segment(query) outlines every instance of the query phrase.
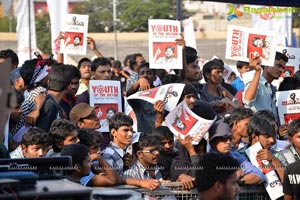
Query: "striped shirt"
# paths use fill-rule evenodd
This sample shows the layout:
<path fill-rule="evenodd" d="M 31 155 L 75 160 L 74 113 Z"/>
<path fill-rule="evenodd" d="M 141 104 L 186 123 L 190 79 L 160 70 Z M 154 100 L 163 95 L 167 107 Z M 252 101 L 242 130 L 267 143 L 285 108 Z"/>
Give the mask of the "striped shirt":
<path fill-rule="evenodd" d="M 146 168 L 138 161 L 136 161 L 129 169 L 124 172 L 124 178 L 129 178 L 146 179 L 152 179 L 152 178 Z M 155 179 L 158 180 L 162 179 L 162 175 L 159 170 L 159 167 L 156 165 L 151 167 L 154 169 L 155 169 Z"/>
<path fill-rule="evenodd" d="M 118 146 L 113 142 L 111 142 L 108 147 L 105 148 L 102 152 L 102 158 L 106 160 L 106 161 L 114 170 L 118 172 L 118 174 L 122 176 L 123 175 L 123 171 L 124 165 L 123 158 L 125 154 L 125 151 Z"/>

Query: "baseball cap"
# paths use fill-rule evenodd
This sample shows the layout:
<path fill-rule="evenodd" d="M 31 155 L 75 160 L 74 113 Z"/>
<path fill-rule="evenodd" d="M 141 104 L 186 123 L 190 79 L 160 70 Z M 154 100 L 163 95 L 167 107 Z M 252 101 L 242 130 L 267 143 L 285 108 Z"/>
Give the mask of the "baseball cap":
<path fill-rule="evenodd" d="M 18 79 L 20 77 L 21 77 L 20 71 L 21 67 L 16 67 L 18 68 L 13 69 L 10 74 L 10 78 L 11 84 L 12 86 L 17 78 Z"/>
<path fill-rule="evenodd" d="M 228 124 L 224 123 L 223 120 L 218 120 L 220 121 L 215 122 L 211 127 L 209 130 L 209 141 L 210 141 L 215 138 L 217 137 L 232 136 L 232 133 L 230 128 Z"/>
<path fill-rule="evenodd" d="M 94 107 L 93 107 L 86 103 L 80 103 L 76 105 L 75 105 L 71 110 L 69 114 L 69 116 L 70 120 L 74 123 L 77 123 L 80 119 L 88 117 L 93 111 L 94 113 Z"/>

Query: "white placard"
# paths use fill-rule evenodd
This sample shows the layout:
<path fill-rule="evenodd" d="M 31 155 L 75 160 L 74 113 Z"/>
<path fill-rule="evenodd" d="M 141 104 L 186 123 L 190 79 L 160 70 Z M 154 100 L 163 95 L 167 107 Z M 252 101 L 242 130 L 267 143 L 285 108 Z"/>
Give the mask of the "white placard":
<path fill-rule="evenodd" d="M 283 126 L 284 123 L 287 127 L 289 123 L 295 119 L 300 118 L 300 91 L 299 89 L 297 90 L 292 90 L 286 91 L 276 92 L 276 97 L 277 101 L 276 102 L 278 109 L 278 111 L 280 122 Z"/>
<path fill-rule="evenodd" d="M 120 83 L 119 81 L 101 80 L 90 80 L 89 83 L 89 87 L 90 105 L 95 107 L 95 111 L 97 116 L 100 121 L 101 126 L 102 127 L 98 130 L 102 132 L 107 132 L 109 131 L 108 120 L 111 116 L 117 112 L 122 112 L 122 96 Z"/>
<path fill-rule="evenodd" d="M 71 14 L 67 14 L 64 23 L 62 27 L 64 27 L 63 32 L 65 33 L 64 38 L 61 42 L 60 49 L 61 53 L 70 54 L 86 55 L 87 43 L 87 39 L 88 24 L 88 20 L 89 16 L 87 15 Z"/>
<path fill-rule="evenodd" d="M 260 56 L 263 65 L 274 66 L 276 47 L 274 42 L 276 38 L 274 33 L 270 31 L 260 32 L 250 28 L 241 27 L 237 26 L 233 26 L 229 25 L 227 34 L 226 51 L 225 58 L 233 60 L 249 62 L 249 56 L 253 57 Z"/>
<path fill-rule="evenodd" d="M 182 48 L 180 45 L 176 45 L 175 40 L 180 38 L 180 21 L 171 20 L 157 19 L 151 19 L 148 21 L 149 31 L 149 58 L 150 68 L 159 69 L 183 69 L 182 56 Z"/>
<path fill-rule="evenodd" d="M 258 142 L 251 146 L 245 151 L 250 160 L 252 164 L 259 168 L 263 172 L 266 177 L 267 181 L 263 183 L 269 195 L 272 200 L 278 199 L 280 197 L 284 195 L 283 192 L 283 187 L 279 178 L 278 177 L 276 173 L 271 166 L 271 165 L 268 160 L 263 160 L 261 161 L 256 158 L 257 154 L 258 151 L 262 149 L 262 145 Z"/>

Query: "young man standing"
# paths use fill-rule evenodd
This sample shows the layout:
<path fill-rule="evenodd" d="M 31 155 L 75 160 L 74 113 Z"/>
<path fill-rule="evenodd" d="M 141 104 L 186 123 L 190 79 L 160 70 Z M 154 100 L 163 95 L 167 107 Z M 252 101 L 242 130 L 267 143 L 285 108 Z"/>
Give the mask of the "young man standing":
<path fill-rule="evenodd" d="M 71 73 L 69 69 L 62 64 L 59 65 L 51 66 L 51 70 L 48 77 L 48 93 L 45 100 L 43 105 L 40 111 L 39 117 L 38 117 L 36 122 L 36 126 L 43 129 L 43 130 L 48 131 L 53 121 L 57 119 L 62 119 L 63 117 L 63 112 L 59 104 L 64 95 L 66 90 L 68 86 L 71 82 Z"/>
<path fill-rule="evenodd" d="M 272 81 L 279 78 L 283 72 L 288 61 L 288 57 L 280 52 L 276 52 L 275 61 L 274 66 L 264 66 L 262 76 L 261 75 L 262 66 L 260 64 L 261 61 L 259 57 L 254 58 L 250 58 L 249 66 L 254 68 L 255 72 L 253 79 L 245 85 L 245 88 L 243 94 L 243 102 L 246 108 L 249 108 L 255 112 L 259 110 L 264 110 L 266 109 L 272 111 L 275 116 L 277 122 L 278 120 L 278 115 L 276 105 L 276 98 L 275 94 L 276 90 L 275 86 L 271 85 Z"/>
<path fill-rule="evenodd" d="M 116 113 L 109 121 L 109 128 L 112 138 L 113 138 L 108 147 L 106 147 L 102 153 L 102 158 L 103 158 L 109 163 L 111 167 L 115 170 L 122 176 L 124 171 L 124 168 L 126 168 L 130 167 L 131 163 L 131 155 L 126 154 L 126 150 L 127 148 L 131 143 L 133 132 L 133 127 L 132 129 L 133 121 L 129 116 L 128 116 L 123 113 Z"/>

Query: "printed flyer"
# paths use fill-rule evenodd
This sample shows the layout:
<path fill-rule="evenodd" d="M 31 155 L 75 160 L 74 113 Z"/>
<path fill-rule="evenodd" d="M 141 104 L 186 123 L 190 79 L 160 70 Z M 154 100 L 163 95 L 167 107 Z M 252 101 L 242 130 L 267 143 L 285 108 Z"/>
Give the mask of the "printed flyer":
<path fill-rule="evenodd" d="M 86 55 L 87 43 L 87 39 L 86 41 L 87 36 L 88 26 L 88 15 L 71 14 L 67 14 L 64 23 L 63 28 L 64 26 L 64 30 L 62 30 L 64 33 L 64 39 L 62 39 L 60 45 L 60 49 L 61 53 L 70 54 Z"/>
<path fill-rule="evenodd" d="M 148 19 L 149 33 L 149 59 L 150 67 L 156 69 L 183 69 L 182 56 L 182 48 L 180 45 L 176 45 L 175 40 L 180 38 L 180 21 L 171 20 L 157 19 Z"/>
<path fill-rule="evenodd" d="M 109 130 L 108 123 L 108 119 L 110 119 L 114 114 L 118 112 L 122 112 L 122 95 L 119 81 L 101 80 L 90 80 L 89 84 L 90 98 L 90 105 L 95 107 L 95 111 L 97 116 L 99 119 L 101 127 L 100 126 L 100 131 L 103 132 L 108 132 Z"/>
<path fill-rule="evenodd" d="M 295 119 L 300 118 L 300 91 L 299 89 L 297 90 L 292 90 L 286 91 L 276 92 L 276 95 L 278 111 L 280 122 L 283 126 L 284 123 L 287 127 L 289 124 L 289 123 Z"/>
<path fill-rule="evenodd" d="M 267 179 L 267 182 L 264 182 L 264 185 L 269 195 L 272 200 L 275 200 L 284 195 L 283 192 L 283 187 L 279 178 L 276 173 L 271 166 L 268 160 L 260 160 L 256 159 L 257 153 L 262 148 L 261 144 L 258 142 L 251 146 L 245 151 L 252 164 L 259 168 L 265 175 Z"/>
<path fill-rule="evenodd" d="M 274 66 L 275 55 L 276 53 L 275 39 L 275 34 L 270 31 L 262 32 L 258 32 L 256 30 L 249 28 L 229 25 L 228 27 L 226 47 L 226 52 L 225 57 L 226 59 L 237 60 L 248 62 L 250 57 L 255 57 L 260 56 L 262 62 L 261 64 L 269 66 Z"/>
<path fill-rule="evenodd" d="M 208 130 L 214 122 L 216 118 L 213 120 L 208 120 L 198 116 L 193 111 L 189 109 L 185 101 L 182 101 L 179 105 L 168 114 L 165 119 L 166 126 L 170 128 L 170 129 L 174 135 L 179 136 L 180 136 L 183 140 L 186 135 L 188 135 L 192 136 L 193 140 L 192 139 L 192 144 L 197 145 L 203 137 L 204 137 Z"/>

